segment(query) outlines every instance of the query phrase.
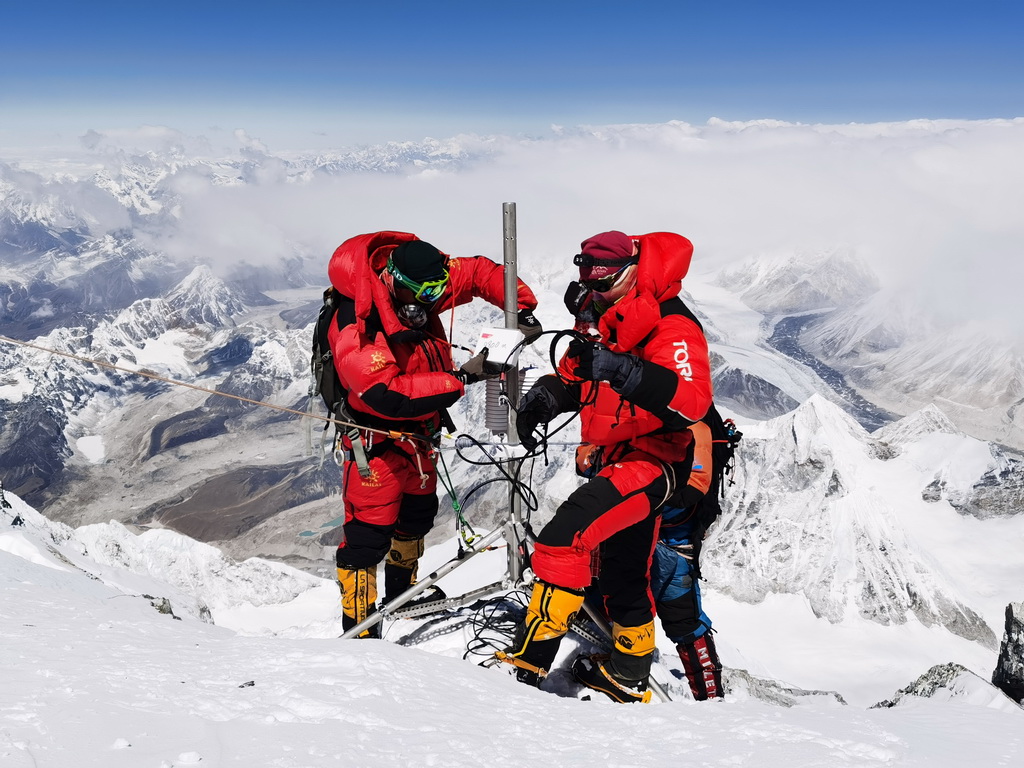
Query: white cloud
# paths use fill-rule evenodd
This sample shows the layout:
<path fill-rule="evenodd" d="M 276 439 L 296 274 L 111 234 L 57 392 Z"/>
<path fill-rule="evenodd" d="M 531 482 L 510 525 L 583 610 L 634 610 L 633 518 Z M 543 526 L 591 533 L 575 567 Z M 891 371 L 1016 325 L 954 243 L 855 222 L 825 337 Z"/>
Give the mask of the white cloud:
<path fill-rule="evenodd" d="M 261 152 L 267 152 L 267 147 L 263 142 L 250 136 L 244 129 L 236 129 L 232 134 L 238 142 L 240 146 L 253 150 Z"/>
<path fill-rule="evenodd" d="M 864 125 L 806 125 L 767 121 L 736 123 L 714 120 L 703 126 L 678 123 L 561 129 L 542 139 L 460 137 L 463 143 L 477 150 L 486 144 L 494 157 L 465 169 L 395 174 L 357 173 L 286 184 L 283 174 L 271 175 L 259 185 L 209 189 L 182 202 L 183 228 L 210 253 L 256 261 L 274 259 L 292 243 L 328 254 L 347 236 L 383 228 L 410 230 L 455 254 L 501 253 L 501 202 L 517 202 L 519 247 L 524 270 L 556 259 L 565 265 L 583 237 L 612 227 L 635 233 L 657 230 L 681 231 L 696 243 L 695 270 L 766 253 L 809 251 L 845 244 L 870 260 L 886 279 L 932 295 L 935 304 L 991 311 L 1015 301 L 1021 274 L 1020 243 L 1024 241 L 1024 221 L 1018 213 L 1024 180 L 1024 121 L 918 121 Z"/>
<path fill-rule="evenodd" d="M 439 142 L 387 146 L 394 156 L 419 148 L 427 163 L 390 173 L 358 172 L 300 180 L 281 161 L 289 155 L 266 149 L 263 142 L 238 129 L 233 136 L 249 167 L 245 184 L 214 186 L 209 178 L 178 177 L 180 229 L 166 247 L 216 263 L 266 263 L 296 252 L 322 253 L 324 261 L 341 241 L 354 234 L 388 228 L 413 231 L 451 253 L 501 255 L 501 202 L 517 202 L 519 250 L 524 272 L 566 269 L 582 238 L 613 227 L 633 233 L 669 229 L 689 236 L 696 246 L 694 269 L 707 269 L 762 254 L 813 252 L 842 245 L 869 259 L 885 281 L 920 293 L 951 317 L 986 317 L 1024 334 L 1017 310 L 1024 223 L 1019 211 L 1024 179 L 1024 120 L 918 121 L 874 124 L 808 125 L 766 120 L 740 123 L 712 120 L 703 126 L 684 123 L 555 128 L 543 138 L 459 136 Z M 147 140 L 167 146 L 209 146 L 166 129 L 151 128 L 130 136 L 133 147 Z M 430 158 L 462 149 L 472 158 L 457 168 L 434 165 Z"/>

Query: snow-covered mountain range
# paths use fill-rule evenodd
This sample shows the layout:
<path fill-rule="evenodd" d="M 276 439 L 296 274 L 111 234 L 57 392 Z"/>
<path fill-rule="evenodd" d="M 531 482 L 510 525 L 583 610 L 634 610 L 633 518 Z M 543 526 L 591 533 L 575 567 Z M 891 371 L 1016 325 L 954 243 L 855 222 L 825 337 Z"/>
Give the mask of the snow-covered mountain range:
<path fill-rule="evenodd" d="M 324 257 L 290 250 L 277 266 L 245 264 L 212 272 L 195 253 L 191 263 L 167 255 L 178 232 L 176 210 L 197 187 L 257 187 L 277 171 L 294 184 L 312 184 L 319 174 L 458 168 L 487 160 L 492 149 L 485 141 L 466 140 L 368 148 L 336 157 L 280 158 L 254 147 L 231 160 L 190 157 L 178 146 L 137 156 L 107 150 L 81 175 L 36 172 L 1 166 L 4 263 L 1 287 L 4 334 L 78 357 L 149 370 L 193 385 L 298 409 L 304 408 L 309 327 L 315 313 Z M 336 469 L 304 458 L 302 430 L 294 418 L 231 399 L 185 389 L 6 343 L 0 369 L 0 412 L 6 485 L 57 518 L 78 524 L 116 518 L 139 525 L 167 525 L 206 540 L 237 543 L 239 554 L 319 556 L 318 547 L 332 544 L 331 533 L 295 539 L 292 529 L 317 533 L 319 522 L 336 518 Z M 754 259 L 716 273 L 695 274 L 686 282 L 687 297 L 703 320 L 712 343 L 718 403 L 741 419 L 781 417 L 814 395 L 842 409 L 872 431 L 935 400 L 963 433 L 1021 446 L 1005 396 L 1019 387 L 1020 358 L 1009 352 L 998 359 L 976 355 L 982 341 L 965 333 L 957 348 L 945 341 L 946 355 L 969 361 L 939 382 L 919 361 L 927 335 L 903 304 L 878 308 L 879 280 L 848 247 Z M 1014 515 L 1020 506 L 1020 464 L 1016 456 L 993 444 L 990 459 L 967 483 L 953 484 L 937 473 L 925 494 L 977 515 Z M 542 296 L 541 317 L 549 328 L 565 322 L 558 297 L 564 279 L 543 269 L 534 282 Z M 558 481 L 565 457 L 556 456 L 537 475 L 542 487 L 540 516 L 566 487 Z M 876 379 L 886 385 L 905 354 L 904 400 L 896 405 L 871 386 Z M 496 319 L 478 306 L 460 317 L 459 341 L 472 345 L 475 329 Z M 483 393 L 474 393 L 457 411 L 461 426 L 486 437 L 474 415 Z M 502 508 L 501 494 L 489 493 L 476 501 L 486 522 Z M 471 485 L 474 471 L 455 464 L 454 479 Z M 886 350 L 877 366 L 864 363 L 864 349 Z M 547 356 L 535 351 L 525 361 L 542 369 Z M 932 395 L 942 385 L 950 388 L 944 400 Z"/>
<path fill-rule="evenodd" d="M 314 239 L 281 237 L 273 260 L 258 257 L 244 221 L 222 238 L 195 239 L 184 225 L 215 188 L 244 195 L 233 209 L 207 205 L 209 220 L 252 208 L 272 217 L 259 192 L 273 183 L 314 194 L 325 178 L 407 175 L 412 179 L 471 172 L 501 157 L 501 149 L 487 139 L 464 139 L 366 148 L 330 156 L 286 158 L 254 145 L 229 160 L 173 148 L 138 155 L 106 149 L 98 139 L 89 163 L 32 169 L 0 162 L 0 375 L 0 480 L 29 527 L 4 529 L 0 556 L 9 585 L 40 583 L 59 591 L 84 572 L 103 585 L 70 587 L 88 603 L 130 593 L 192 624 L 291 637 L 336 638 L 338 618 L 330 552 L 340 537 L 340 475 L 330 456 L 320 460 L 321 423 L 298 417 L 307 405 L 309 346 L 330 247 Z M 683 295 L 702 320 L 711 343 L 717 402 L 744 433 L 722 517 L 705 546 L 705 593 L 736 698 L 767 702 L 903 706 L 925 695 L 978 704 L 1013 719 L 1018 711 L 989 685 L 1009 603 L 1020 604 L 1024 572 L 1024 426 L 1021 346 L 986 329 L 930 316 L 910 295 L 893 296 L 854 247 L 836 246 L 756 254 L 717 270 L 696 261 Z M 472 525 L 486 531 L 507 516 L 508 489 L 484 463 L 494 446 L 478 449 L 452 436 L 441 443 L 445 469 Z M 571 456 L 577 426 L 571 421 L 543 459 L 528 466 L 539 525 L 576 485 Z M 523 275 L 542 299 L 538 315 L 548 330 L 567 325 L 560 298 L 568 277 L 558 263 L 523 260 Z M 503 324 L 498 310 L 476 303 L 456 316 L 454 342 L 472 347 L 480 328 Z M 459 430 L 490 443 L 481 386 L 452 409 Z M 884 740 L 869 740 L 835 764 L 892 764 Z M 447 496 L 427 556 L 438 558 L 452 546 L 454 514 Z M 130 619 L 98 608 L 89 615 L 111 627 L 124 620 L 148 634 L 149 621 L 134 601 Z M 24 613 L 4 612 L 10 622 L 39 623 L 30 589 L 18 587 Z M 521 363 L 540 373 L 550 364 L 540 345 L 525 351 Z M 0 741 L 0 755 L 23 757 L 16 743 Z M 425 647 L 455 657 L 463 651 L 441 643 Z M 1010 760 L 1020 744 L 992 754 Z M 347 221 L 338 239 L 360 231 Z M 910 730 L 896 738 L 920 747 Z"/>

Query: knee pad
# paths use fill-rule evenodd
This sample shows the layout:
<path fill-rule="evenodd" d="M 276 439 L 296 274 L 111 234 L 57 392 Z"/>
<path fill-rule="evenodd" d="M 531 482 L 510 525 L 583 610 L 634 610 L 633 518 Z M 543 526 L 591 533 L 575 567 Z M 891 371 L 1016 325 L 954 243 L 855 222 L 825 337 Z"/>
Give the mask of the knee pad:
<path fill-rule="evenodd" d="M 571 546 L 552 546 L 543 544 L 539 541 L 535 543 L 531 562 L 534 572 L 541 578 L 569 585 L 572 590 L 581 591 L 587 588 L 593 582 L 593 552 L 581 547 L 578 536 L 576 542 Z"/>

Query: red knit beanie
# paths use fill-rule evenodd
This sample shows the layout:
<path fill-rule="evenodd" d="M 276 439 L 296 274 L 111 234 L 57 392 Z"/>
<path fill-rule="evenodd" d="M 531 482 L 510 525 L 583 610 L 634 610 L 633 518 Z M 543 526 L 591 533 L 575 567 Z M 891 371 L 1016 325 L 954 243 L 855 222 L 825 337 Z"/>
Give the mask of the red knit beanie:
<path fill-rule="evenodd" d="M 581 243 L 581 256 L 576 258 L 580 268 L 581 279 L 586 280 L 598 279 L 613 274 L 632 261 L 634 246 L 632 239 L 622 231 L 609 231 L 592 236 Z"/>

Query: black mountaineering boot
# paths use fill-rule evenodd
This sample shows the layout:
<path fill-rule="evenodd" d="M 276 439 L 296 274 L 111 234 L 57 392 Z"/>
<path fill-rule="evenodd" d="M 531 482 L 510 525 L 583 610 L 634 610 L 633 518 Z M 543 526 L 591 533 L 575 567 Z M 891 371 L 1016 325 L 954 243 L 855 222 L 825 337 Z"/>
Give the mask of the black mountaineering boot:
<path fill-rule="evenodd" d="M 638 680 L 629 680 L 621 678 L 612 671 L 609 664 L 610 657 L 606 654 L 595 654 L 593 655 L 582 655 L 576 658 L 571 667 L 572 675 L 577 681 L 586 687 L 603 693 L 614 701 L 623 703 L 640 702 L 650 702 L 652 696 L 648 686 L 648 677 Z"/>
<path fill-rule="evenodd" d="M 653 620 L 642 625 L 628 627 L 614 623 L 612 629 L 614 645 L 611 655 L 579 656 L 572 665 L 572 673 L 577 681 L 590 688 L 600 691 L 616 702 L 648 702 L 652 699 L 649 687 L 649 676 L 655 648 L 655 629 Z"/>

